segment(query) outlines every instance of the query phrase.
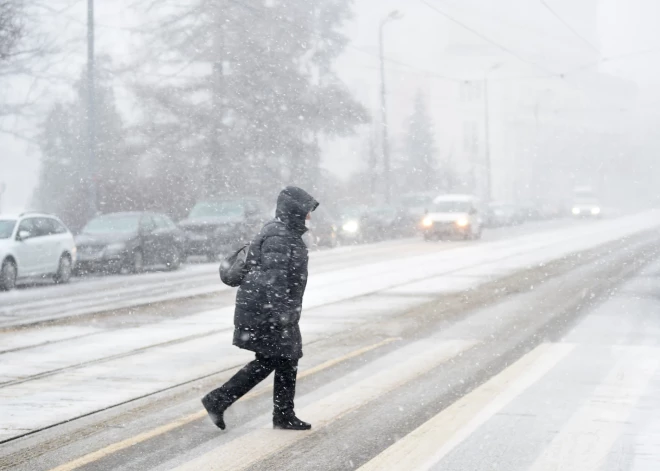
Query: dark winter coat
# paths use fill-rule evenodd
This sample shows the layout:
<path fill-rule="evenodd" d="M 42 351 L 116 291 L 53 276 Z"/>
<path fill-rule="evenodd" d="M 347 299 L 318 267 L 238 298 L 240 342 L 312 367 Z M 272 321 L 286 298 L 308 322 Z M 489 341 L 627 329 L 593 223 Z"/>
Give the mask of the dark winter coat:
<path fill-rule="evenodd" d="M 318 202 L 303 190 L 295 187 L 287 187 L 279 194 L 275 219 L 265 224 L 261 231 L 251 243 L 246 262 L 252 268 L 238 289 L 234 321 L 235 327 L 233 345 L 264 355 L 297 359 L 302 357 L 302 341 L 299 325 L 303 296 L 307 282 L 308 268 L 308 250 L 301 236 L 306 232 L 305 221 L 306 215 L 318 206 Z"/>

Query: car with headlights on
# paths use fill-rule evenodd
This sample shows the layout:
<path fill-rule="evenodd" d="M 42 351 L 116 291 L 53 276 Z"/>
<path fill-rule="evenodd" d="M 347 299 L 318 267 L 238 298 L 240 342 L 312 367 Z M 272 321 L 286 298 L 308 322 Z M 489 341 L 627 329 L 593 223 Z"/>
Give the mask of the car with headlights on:
<path fill-rule="evenodd" d="M 419 216 L 415 219 L 405 208 L 388 205 L 380 205 L 368 209 L 364 214 L 362 224 L 365 238 L 370 241 L 379 241 L 392 239 L 414 235 Z"/>
<path fill-rule="evenodd" d="M 598 198 L 593 190 L 588 187 L 579 187 L 574 190 L 573 201 L 571 212 L 574 217 L 579 218 L 600 218 L 602 215 L 602 209 Z"/>
<path fill-rule="evenodd" d="M 121 212 L 101 215 L 89 221 L 75 238 L 78 249 L 78 259 L 76 272 L 82 274 L 93 272 L 112 273 L 119 273 L 123 272 L 138 273 L 149 267 L 163 265 L 168 269 L 173 270 L 178 269 L 183 260 L 185 239 L 184 234 L 169 217 L 163 214 L 148 212 Z"/>
<path fill-rule="evenodd" d="M 333 215 L 325 208 L 319 206 L 314 212 L 311 219 L 306 223 L 309 230 L 307 234 L 308 241 L 308 245 L 313 248 L 322 247 L 334 248 L 338 244 L 339 234 L 339 224 Z"/>
<path fill-rule="evenodd" d="M 342 209 L 340 214 L 339 239 L 342 244 L 356 244 L 365 242 L 366 236 L 370 231 L 368 228 L 368 222 L 366 217 L 367 207 L 362 205 L 357 205 L 355 206 L 349 206 Z"/>
<path fill-rule="evenodd" d="M 479 201 L 474 195 L 441 195 L 434 199 L 421 222 L 424 240 L 436 240 L 450 238 L 477 239 L 481 237 L 483 222 Z"/>
<path fill-rule="evenodd" d="M 179 227 L 184 231 L 186 238 L 186 256 L 205 256 L 210 260 L 216 260 L 229 248 L 243 242 L 248 242 L 260 229 L 269 217 L 267 210 L 261 201 L 255 198 L 245 197 L 243 198 L 216 198 L 199 201 L 190 212 L 187 218 L 179 222 Z"/>
<path fill-rule="evenodd" d="M 28 212 L 17 215 L 0 215 L 0 291 L 8 291 L 14 288 L 18 280 L 24 279 L 51 278 L 57 283 L 66 283 L 70 280 L 73 268 L 76 262 L 76 248 L 72 234 L 66 226 L 56 217 L 48 214 Z"/>

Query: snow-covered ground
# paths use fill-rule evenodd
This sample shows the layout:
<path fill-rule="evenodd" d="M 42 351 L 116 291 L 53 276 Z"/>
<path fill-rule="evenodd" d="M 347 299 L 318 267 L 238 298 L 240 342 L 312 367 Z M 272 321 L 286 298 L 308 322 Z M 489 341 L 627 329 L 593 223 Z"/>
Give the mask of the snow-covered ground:
<path fill-rule="evenodd" d="M 573 250 L 571 245 L 564 245 L 563 241 L 583 239 L 590 240 L 590 234 L 601 235 L 593 241 L 608 240 L 610 233 L 615 238 L 653 225 L 658 217 L 654 212 L 597 222 L 561 221 L 487 231 L 484 241 L 467 243 L 424 244 L 415 239 L 401 240 L 363 246 L 353 246 L 312 253 L 310 267 L 312 273 L 311 284 L 323 283 L 326 278 L 331 286 L 338 282 L 351 285 L 353 280 L 360 280 L 359 287 L 371 286 L 377 290 L 418 279 L 449 273 L 456 267 L 464 269 L 469 265 L 478 265 L 496 260 L 499 249 L 504 249 L 506 254 L 525 253 L 525 247 L 515 248 L 519 243 L 530 244 L 531 249 L 547 250 L 553 243 L 561 250 Z M 134 276 L 110 276 L 79 279 L 68 285 L 51 285 L 31 287 L 0 294 L 0 328 L 89 314 L 214 293 L 228 292 L 229 288 L 220 284 L 216 264 L 188 264 L 176 272 L 155 272 Z M 420 270 L 417 278 L 409 278 L 415 273 L 412 264 Z M 440 254 L 451 250 L 449 260 Z M 500 260 L 501 269 L 506 271 L 506 264 Z M 402 262 L 397 265 L 390 265 L 395 260 Z M 333 272 L 324 278 L 318 275 Z M 308 294 L 307 302 L 314 305 Z M 334 296 L 326 290 L 328 296 Z"/>
<path fill-rule="evenodd" d="M 52 425 L 242 364 L 250 358 L 250 354 L 231 347 L 232 321 L 231 298 L 226 298 L 224 306 L 143 325 L 109 329 L 85 322 L 66 326 L 51 326 L 0 333 L 0 433 L 0 439 L 6 439 Z M 377 322 L 448 293 L 468 290 L 486 282 L 578 252 L 660 226 L 660 214 L 645 213 L 623 218 L 530 233 L 497 241 L 472 244 L 429 244 L 405 241 L 316 253 L 313 257 L 302 325 L 306 345 L 366 322 Z M 102 300 L 97 306 L 117 306 L 128 293 L 162 299 L 188 295 L 185 290 L 196 284 L 198 289 L 222 291 L 214 267 L 192 266 L 176 274 L 160 273 L 150 274 L 139 284 L 130 287 L 131 280 L 117 277 L 90 281 L 84 294 L 76 295 L 76 284 L 64 288 L 66 293 L 55 299 L 15 303 L 18 312 L 37 318 L 53 317 L 75 313 L 86 303 Z M 93 293 L 95 285 L 105 286 L 102 293 Z M 20 291 L 15 300 L 23 297 L 30 291 Z M 185 279 L 190 284 L 181 287 Z"/>

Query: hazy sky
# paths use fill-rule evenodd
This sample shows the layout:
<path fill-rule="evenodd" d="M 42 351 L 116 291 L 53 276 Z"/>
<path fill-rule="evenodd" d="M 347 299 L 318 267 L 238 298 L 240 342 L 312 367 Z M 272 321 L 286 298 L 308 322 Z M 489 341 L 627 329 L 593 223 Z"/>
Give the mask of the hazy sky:
<path fill-rule="evenodd" d="M 355 0 L 355 18 L 345 28 L 353 44 L 337 64 L 338 72 L 359 99 L 374 112 L 378 109 L 378 80 L 377 37 L 379 20 L 395 8 L 404 14 L 402 19 L 386 26 L 386 56 L 394 61 L 402 61 L 420 70 L 456 75 L 443 64 L 442 54 L 446 47 L 448 36 L 462 30 L 416 0 Z M 428 0 L 461 21 L 524 56 L 556 70 L 580 63 L 584 58 L 597 59 L 584 44 L 535 0 Z M 589 40 L 599 44 L 604 57 L 615 57 L 637 51 L 651 51 L 605 62 L 601 68 L 646 85 L 655 83 L 660 77 L 660 32 L 656 22 L 660 15 L 660 3 L 656 0 L 601 0 L 598 24 L 584 20 L 583 10 L 596 0 L 547 0 L 565 21 Z M 99 53 L 108 54 L 118 67 L 134 59 L 141 35 L 131 32 L 145 20 L 126 7 L 135 0 L 97 0 L 97 37 Z M 0 179 L 9 185 L 1 208 L 6 211 L 23 209 L 28 202 L 37 179 L 39 152 L 35 145 L 0 134 Z M 58 61 L 58 73 L 76 79 L 85 61 L 85 1 L 69 1 L 70 8 L 48 23 L 60 39 L 74 40 L 69 53 Z M 441 86 L 441 82 L 432 80 L 409 68 L 388 62 L 389 101 L 390 121 L 396 133 L 410 111 L 415 88 Z M 359 165 L 361 148 L 352 141 L 343 141 L 327 147 L 324 165 L 335 173 L 345 176 Z M 123 111 L 130 115 L 132 102 L 128 87 L 133 77 L 125 74 L 116 77 L 116 90 Z M 42 94 L 43 104 L 68 97 L 67 87 L 59 87 Z M 28 82 L 22 81 L 0 89 L 0 99 L 8 94 L 25 93 Z M 463 29 L 462 37 L 477 44 L 484 42 Z M 2 126 L 25 127 L 26 123 L 7 121 Z"/>

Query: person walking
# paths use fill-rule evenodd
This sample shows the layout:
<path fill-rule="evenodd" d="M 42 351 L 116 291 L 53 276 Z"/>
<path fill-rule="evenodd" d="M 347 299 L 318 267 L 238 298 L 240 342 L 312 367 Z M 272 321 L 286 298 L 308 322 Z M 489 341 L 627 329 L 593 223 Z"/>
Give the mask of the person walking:
<path fill-rule="evenodd" d="M 225 430 L 224 413 L 226 409 L 268 376 L 271 372 L 275 370 L 273 400 L 274 404 L 273 419 L 274 428 L 293 430 L 309 430 L 311 425 L 297 418 L 294 412 L 294 401 L 298 361 L 302 356 L 302 340 L 299 324 L 308 272 L 308 250 L 301 236 L 307 231 L 305 223 L 319 204 L 311 195 L 299 188 L 289 186 L 280 192 L 277 201 L 276 218 L 266 223 L 249 247 L 246 260 L 249 271 L 241 283 L 237 293 L 234 320 L 235 327 L 233 345 L 254 352 L 257 357 L 240 370 L 222 386 L 210 392 L 201 400 L 214 425 Z"/>

